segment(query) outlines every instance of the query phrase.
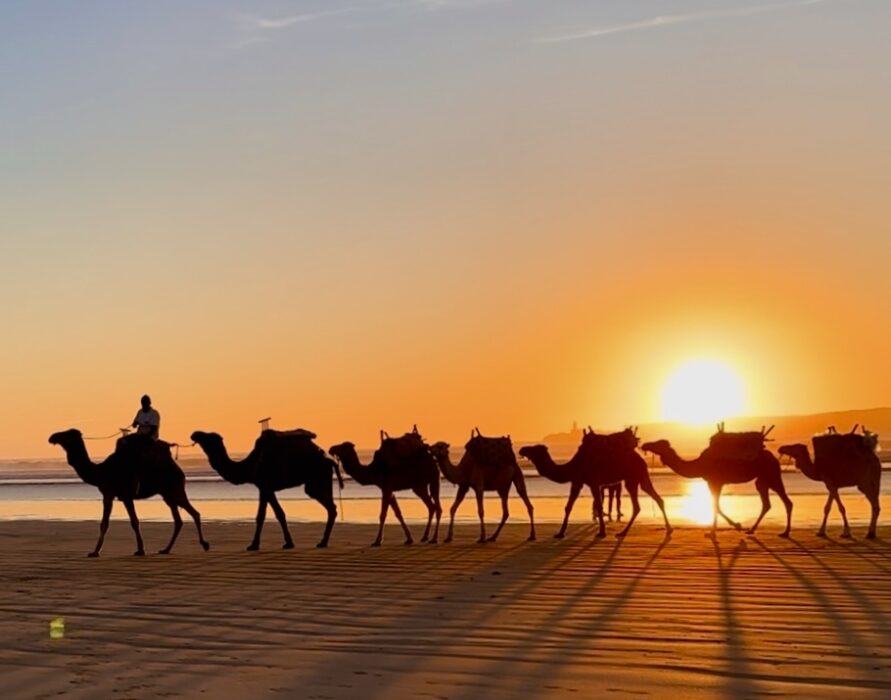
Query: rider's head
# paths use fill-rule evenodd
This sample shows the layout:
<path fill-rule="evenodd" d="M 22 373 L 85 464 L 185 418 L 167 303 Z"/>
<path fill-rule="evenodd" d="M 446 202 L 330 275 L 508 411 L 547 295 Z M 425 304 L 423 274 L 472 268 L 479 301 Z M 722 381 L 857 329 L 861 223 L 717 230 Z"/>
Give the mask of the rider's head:
<path fill-rule="evenodd" d="M 141 403 L 143 410 L 148 410 L 151 406 L 151 398 L 147 395 L 143 395 L 141 399 Z"/>

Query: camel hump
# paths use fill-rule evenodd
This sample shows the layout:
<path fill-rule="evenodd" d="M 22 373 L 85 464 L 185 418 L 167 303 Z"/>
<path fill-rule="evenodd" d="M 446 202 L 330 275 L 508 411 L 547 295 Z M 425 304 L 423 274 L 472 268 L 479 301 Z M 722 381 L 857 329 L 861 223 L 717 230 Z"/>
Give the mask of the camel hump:
<path fill-rule="evenodd" d="M 636 433 L 636 429 L 628 428 L 619 432 L 607 434 L 598 434 L 589 428 L 589 432 L 585 433 L 583 437 L 582 445 L 589 448 L 594 448 L 614 453 L 622 453 L 635 450 L 639 443 L 639 439 Z"/>
<path fill-rule="evenodd" d="M 465 451 L 477 462 L 493 467 L 516 464 L 516 458 L 512 446 L 512 442 L 509 436 L 495 437 L 485 437 L 478 433 L 465 444 Z"/>
<path fill-rule="evenodd" d="M 711 437 L 708 449 L 712 455 L 718 458 L 752 460 L 758 459 L 765 448 L 765 443 L 770 430 L 739 432 L 726 432 L 723 428 L 723 424 L 719 424 L 719 430 Z"/>
<path fill-rule="evenodd" d="M 812 437 L 815 460 L 824 461 L 845 461 L 861 459 L 875 454 L 878 444 L 877 435 L 865 430 L 863 434 L 849 433 L 839 433 L 834 430 Z"/>

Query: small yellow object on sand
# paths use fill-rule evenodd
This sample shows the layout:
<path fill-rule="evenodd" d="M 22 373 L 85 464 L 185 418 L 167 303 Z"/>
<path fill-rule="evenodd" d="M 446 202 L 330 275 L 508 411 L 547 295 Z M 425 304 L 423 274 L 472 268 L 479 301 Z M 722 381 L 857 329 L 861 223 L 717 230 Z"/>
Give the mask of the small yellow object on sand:
<path fill-rule="evenodd" d="M 50 620 L 49 627 L 49 635 L 51 640 L 60 640 L 64 638 L 65 630 L 65 621 L 64 617 L 57 617 Z"/>

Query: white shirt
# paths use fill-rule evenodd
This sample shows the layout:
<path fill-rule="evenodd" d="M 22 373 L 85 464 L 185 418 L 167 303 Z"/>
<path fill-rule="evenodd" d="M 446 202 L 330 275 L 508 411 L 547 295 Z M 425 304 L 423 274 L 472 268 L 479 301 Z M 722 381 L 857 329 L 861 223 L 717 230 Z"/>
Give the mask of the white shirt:
<path fill-rule="evenodd" d="M 137 433 L 142 434 L 153 434 L 152 428 L 157 428 L 159 432 L 160 422 L 160 413 L 156 410 L 152 408 L 146 410 L 139 410 L 136 415 L 134 422 L 137 426 Z"/>

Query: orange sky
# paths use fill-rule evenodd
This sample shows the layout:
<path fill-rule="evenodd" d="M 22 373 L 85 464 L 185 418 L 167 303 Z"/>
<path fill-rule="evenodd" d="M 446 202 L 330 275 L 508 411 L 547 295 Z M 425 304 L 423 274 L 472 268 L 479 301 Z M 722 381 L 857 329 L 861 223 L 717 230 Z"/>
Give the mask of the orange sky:
<path fill-rule="evenodd" d="M 744 379 L 751 414 L 800 413 L 891 404 L 891 330 L 888 125 L 891 121 L 887 4 L 872 1 L 796 3 L 748 16 L 725 1 L 660 3 L 660 13 L 682 19 L 650 30 L 651 3 L 634 1 L 617 8 L 525 2 L 412 3 L 347 21 L 339 15 L 304 23 L 246 22 L 203 2 L 178 17 L 161 7 L 82 18 L 89 43 L 68 18 L 30 9 L 0 10 L 0 42 L 13 57 L 38 56 L 0 84 L 17 95 L 3 139 L 6 156 L 0 163 L 0 303 L 5 333 L 0 349 L 0 458 L 57 455 L 45 442 L 52 431 L 76 425 L 89 434 L 107 434 L 132 419 L 142 392 L 150 392 L 162 414 L 162 435 L 182 442 L 196 428 L 220 431 L 235 450 L 249 448 L 260 418 L 272 414 L 275 427 L 311 427 L 325 446 L 343 439 L 373 445 L 380 427 L 396 433 L 417 422 L 428 438 L 464 441 L 471 427 L 533 439 L 577 421 L 607 428 L 659 419 L 660 391 L 672 367 L 690 357 L 712 357 L 733 366 Z M 567 27 L 590 28 L 589 36 L 573 39 Z"/>

